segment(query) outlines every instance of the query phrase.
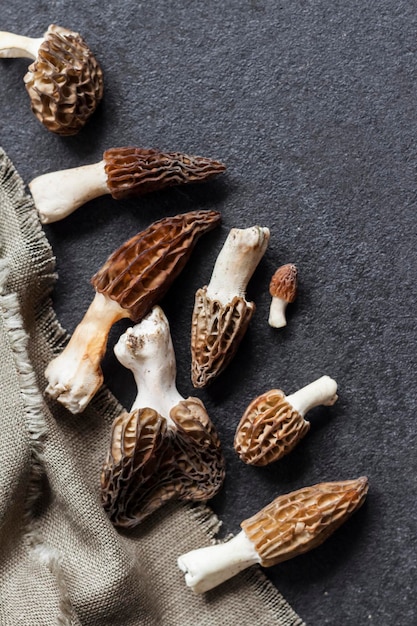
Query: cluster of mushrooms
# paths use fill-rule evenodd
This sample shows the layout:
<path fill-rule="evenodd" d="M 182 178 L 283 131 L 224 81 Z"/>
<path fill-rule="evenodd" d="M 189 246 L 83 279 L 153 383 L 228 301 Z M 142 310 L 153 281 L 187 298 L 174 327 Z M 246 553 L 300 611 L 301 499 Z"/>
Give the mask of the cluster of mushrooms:
<path fill-rule="evenodd" d="M 118 340 L 114 350 L 119 363 L 133 372 L 138 394 L 130 410 L 117 417 L 112 425 L 109 450 L 101 471 L 102 504 L 114 526 L 132 528 L 169 500 L 207 501 L 219 492 L 226 472 L 219 437 L 199 397 L 182 398 L 176 387 L 176 361 L 167 318 L 158 303 L 184 267 L 200 236 L 220 224 L 221 215 L 215 211 L 193 211 L 159 220 L 121 245 L 91 279 L 96 295 L 63 351 L 46 367 L 47 393 L 74 414 L 82 412 L 103 383 L 101 364 L 112 324 L 126 317 L 134 323 Z M 316 484 L 277 498 L 254 516 L 241 522 L 242 531 L 231 540 L 195 550 L 178 557 L 178 566 L 185 574 L 185 583 L 198 593 L 206 592 L 256 562 L 267 568 L 318 546 L 363 503 L 369 486 L 366 476 L 351 480 Z M 107 149 L 101 162 L 35 177 L 29 187 L 42 224 L 58 221 L 92 199 L 108 193 L 116 200 L 140 195 L 169 186 L 206 180 L 225 171 L 224 164 L 209 158 L 135 147 Z M 196 389 L 205 387 L 225 370 L 234 356 L 255 311 L 255 303 L 246 301 L 246 287 L 268 246 L 270 233 L 267 227 L 254 226 L 246 229 L 231 228 L 218 256 L 208 283 L 196 291 L 191 326 L 191 381 Z M 33 60 L 24 79 L 34 113 L 49 131 L 62 135 L 76 134 L 91 116 L 103 96 L 103 75 L 99 65 L 80 34 L 52 24 L 42 38 L 34 39 L 0 31 L 0 57 L 27 57 Z M 242 462 L 263 467 L 287 455 L 310 429 L 305 416 L 312 407 L 333 404 L 337 399 L 337 383 L 328 376 L 324 376 L 288 396 L 278 389 L 267 390 L 249 403 L 236 429 L 234 447 Z M 270 281 L 271 303 L 268 322 L 274 329 L 286 326 L 286 306 L 297 297 L 297 267 L 291 263 L 279 267 Z"/>

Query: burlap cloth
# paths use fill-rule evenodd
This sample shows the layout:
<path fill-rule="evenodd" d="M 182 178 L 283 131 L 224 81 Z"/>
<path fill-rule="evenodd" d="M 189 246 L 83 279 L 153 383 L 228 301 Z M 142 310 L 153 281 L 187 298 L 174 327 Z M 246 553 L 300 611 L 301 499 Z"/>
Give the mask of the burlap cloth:
<path fill-rule="evenodd" d="M 175 504 L 164 507 L 133 532 L 119 533 L 113 528 L 102 509 L 99 496 L 99 472 L 108 444 L 110 424 L 122 408 L 104 387 L 83 414 L 74 417 L 44 396 L 44 368 L 53 355 L 59 353 L 68 337 L 54 315 L 49 297 L 55 280 L 53 254 L 41 227 L 30 197 L 25 194 L 23 183 L 5 153 L 0 149 L 0 391 L 1 397 L 0 486 L 0 622 L 2 626 L 23 624 L 29 626 L 56 624 L 93 626 L 168 625 L 299 625 L 303 623 L 256 566 L 204 596 L 197 596 L 185 586 L 182 574 L 176 566 L 176 557 L 185 551 L 208 544 L 213 540 L 218 522 L 207 507 Z"/>

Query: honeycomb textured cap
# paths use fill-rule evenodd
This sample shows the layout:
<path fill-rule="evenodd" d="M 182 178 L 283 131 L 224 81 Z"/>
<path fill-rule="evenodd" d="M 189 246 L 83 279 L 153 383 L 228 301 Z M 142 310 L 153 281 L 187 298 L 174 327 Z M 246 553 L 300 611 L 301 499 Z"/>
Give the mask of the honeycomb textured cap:
<path fill-rule="evenodd" d="M 195 211 L 171 217 L 167 217 L 155 222 L 126 242 L 110 256 L 104 265 L 92 278 L 92 283 L 97 292 L 103 293 L 117 302 L 122 308 L 127 309 L 132 320 L 136 322 L 140 321 L 166 292 L 185 265 L 199 237 L 220 223 L 220 213 L 213 211 Z"/>
<path fill-rule="evenodd" d="M 242 417 L 236 431 L 234 442 L 234 447 L 241 460 L 250 465 L 263 466 L 278 460 L 290 452 L 306 434 L 310 428 L 310 424 L 286 399 L 285 395 L 281 390 L 273 389 L 257 397 L 249 404 Z"/>
<path fill-rule="evenodd" d="M 110 448 L 101 475 L 101 490 L 103 506 L 115 526 L 134 527 L 166 502 L 173 499 L 200 501 L 205 501 L 216 495 L 223 483 L 225 470 L 219 437 L 200 400 L 196 398 L 189 398 L 182 401 L 171 410 L 170 416 L 175 428 L 168 428 L 166 419 L 150 408 L 139 409 L 130 413 L 123 413 L 113 422 Z"/>
<path fill-rule="evenodd" d="M 167 187 L 189 183 L 201 182 L 225 171 L 226 167 L 221 162 L 199 156 L 192 156 L 176 152 L 161 152 L 155 149 L 148 149 L 133 147 L 123 147 L 106 150 L 103 156 L 107 178 L 107 185 L 113 198 L 120 199 L 141 195 Z"/>
<path fill-rule="evenodd" d="M 294 264 L 287 264 L 278 268 L 272 277 L 270 283 L 269 289 L 271 297 L 279 297 L 289 303 L 293 302 L 296 298 L 298 286 L 298 270 Z"/>
<path fill-rule="evenodd" d="M 320 545 L 363 504 L 368 490 L 368 480 L 365 476 L 357 479 L 345 481 L 321 483 L 278 497 L 254 516 L 242 522 L 241 527 L 254 546 L 261 559 L 261 565 L 265 567 L 272 566 L 306 552 Z"/>
<path fill-rule="evenodd" d="M 60 135 L 73 135 L 79 132 L 96 108 L 103 95 L 103 75 L 100 67 L 92 53 L 82 37 L 77 33 L 59 26 L 51 25 L 45 34 L 45 39 L 39 49 L 37 59 L 29 66 L 28 71 L 24 78 L 25 85 L 30 97 L 32 110 L 40 122 L 49 130 Z"/>

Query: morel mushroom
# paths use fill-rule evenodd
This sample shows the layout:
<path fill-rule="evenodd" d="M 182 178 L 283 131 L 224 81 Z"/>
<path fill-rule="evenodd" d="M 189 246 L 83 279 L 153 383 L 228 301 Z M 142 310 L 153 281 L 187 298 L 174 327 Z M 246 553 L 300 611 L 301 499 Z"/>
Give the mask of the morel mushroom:
<path fill-rule="evenodd" d="M 324 376 L 287 397 L 281 390 L 273 389 L 259 396 L 250 403 L 243 415 L 237 428 L 234 441 L 235 450 L 244 462 L 251 465 L 264 466 L 281 458 L 292 450 L 306 434 L 310 427 L 310 422 L 304 419 L 305 414 L 314 407 L 321 405 L 333 405 L 337 399 L 337 383 L 328 376 Z"/>
<path fill-rule="evenodd" d="M 102 70 L 84 40 L 78 33 L 56 25 L 50 25 L 43 37 L 35 39 L 0 31 L 0 57 L 6 58 L 17 57 L 26 57 L 34 60 L 24 78 L 25 85 L 31 100 L 31 107 L 38 120 L 49 130 L 59 135 L 74 135 L 81 129 L 95 110 L 103 95 L 103 79 Z"/>
<path fill-rule="evenodd" d="M 197 593 L 204 593 L 234 576 L 251 565 L 258 564 L 264 567 L 270 567 L 308 551 L 320 545 L 363 504 L 368 490 L 368 479 L 363 477 L 353 480 L 323 483 L 301 489 L 286 495 L 280 496 L 255 515 L 241 523 L 242 531 L 230 541 L 191 551 L 178 558 L 178 566 L 185 574 L 185 583 Z"/>
<path fill-rule="evenodd" d="M 225 171 L 225 166 L 220 162 L 204 157 L 188 155 L 176 152 L 167 153 L 156 150 L 131 147 L 112 148 L 104 152 L 102 162 L 44 174 L 32 180 L 29 186 L 42 223 L 51 223 L 62 219 L 70 214 L 83 204 L 105 194 L 111 194 L 114 199 L 130 198 L 175 185 L 199 182 Z"/>
<path fill-rule="evenodd" d="M 123 413 L 113 423 L 110 448 L 101 475 L 102 504 L 115 526 L 132 527 L 139 523 L 165 502 L 172 499 L 199 501 L 210 499 L 219 491 L 224 478 L 224 463 L 220 448 L 220 441 L 201 401 L 195 398 L 184 399 L 176 389 L 176 362 L 168 322 L 161 308 L 157 305 L 138 325 L 127 330 L 115 347 L 115 353 L 119 361 L 133 372 L 138 389 L 138 393 L 130 413 Z"/>
<path fill-rule="evenodd" d="M 102 268 L 93 276 L 92 281 L 96 294 L 89 308 L 63 352 L 49 363 L 45 375 L 49 383 L 45 391 L 74 413 L 81 412 L 102 384 L 103 378 L 100 364 L 106 348 L 108 334 L 112 325 L 123 317 L 138 322 L 166 292 L 185 265 L 199 237 L 216 226 L 220 220 L 220 213 L 213 211 L 195 211 L 159 220 L 126 242 L 110 256 Z"/>
<path fill-rule="evenodd" d="M 292 303 L 295 299 L 297 294 L 298 280 L 298 272 L 295 264 L 287 264 L 278 268 L 272 277 L 269 288 L 270 294 L 272 298 L 271 302 L 268 322 L 270 326 L 277 328 L 283 328 L 287 323 L 285 314 L 288 303 Z"/>
<path fill-rule="evenodd" d="M 197 388 L 204 387 L 221 372 L 225 369 L 233 357 L 246 331 L 255 310 L 255 304 L 245 300 L 246 287 L 258 264 L 266 250 L 269 240 L 269 229 L 255 226 L 247 229 L 231 229 L 223 247 L 217 258 L 209 284 L 196 292 L 192 321 L 191 340 L 192 367 L 191 374 L 193 386 Z"/>

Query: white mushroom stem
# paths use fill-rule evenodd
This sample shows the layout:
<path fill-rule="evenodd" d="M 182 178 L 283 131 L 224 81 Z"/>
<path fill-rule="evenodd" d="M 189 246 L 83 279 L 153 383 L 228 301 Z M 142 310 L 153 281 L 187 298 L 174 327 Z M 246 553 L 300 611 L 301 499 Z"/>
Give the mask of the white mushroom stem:
<path fill-rule="evenodd" d="M 0 31 L 0 58 L 28 58 L 34 60 L 37 58 L 39 48 L 45 38 L 32 38 L 11 33 L 4 31 Z"/>
<path fill-rule="evenodd" d="M 39 213 L 41 222 L 45 224 L 61 220 L 76 210 L 80 206 L 93 199 L 109 193 L 104 160 L 97 163 L 44 174 L 34 179 L 28 184 L 36 207 Z"/>
<path fill-rule="evenodd" d="M 300 415 L 304 417 L 307 412 L 313 408 L 320 405 L 330 406 L 334 404 L 338 398 L 336 393 L 337 389 L 337 382 L 328 376 L 322 376 L 322 377 L 292 394 L 286 397 L 286 399 Z"/>
<path fill-rule="evenodd" d="M 84 317 L 75 330 L 69 342 L 62 353 L 50 362 L 44 373 L 49 383 L 45 393 L 55 398 L 71 412 L 76 413 L 83 411 L 102 383 L 103 377 L 100 364 L 106 348 L 108 335 L 111 327 L 117 321 L 128 316 L 128 312 L 104 294 L 96 293 L 94 298 Z"/>
<path fill-rule="evenodd" d="M 176 361 L 168 321 L 160 306 L 155 306 L 151 311 L 140 323 L 126 331 L 120 338 L 114 349 L 117 359 L 126 367 L 132 371 L 138 389 L 136 398 L 130 410 L 148 407 L 157 411 L 161 416 L 166 418 L 172 428 L 173 424 L 169 417 L 171 409 L 184 399 L 176 389 Z"/>
<path fill-rule="evenodd" d="M 269 316 L 268 322 L 271 327 L 278 328 L 282 328 L 287 325 L 286 314 L 286 310 L 288 302 L 282 298 L 274 296 L 271 301 Z"/>
<path fill-rule="evenodd" d="M 244 298 L 247 285 L 264 253 L 268 245 L 270 233 L 268 228 L 254 226 L 246 229 L 231 229 L 227 238 L 217 258 L 207 290 L 207 296 L 213 300 L 217 300 L 225 305 L 232 301 L 235 296 Z"/>
<path fill-rule="evenodd" d="M 242 530 L 238 535 L 226 542 L 191 551 L 179 557 L 177 561 L 178 566 L 185 575 L 185 583 L 197 593 L 204 593 L 236 575 L 243 570 L 261 561 L 259 556 L 253 544 Z"/>

